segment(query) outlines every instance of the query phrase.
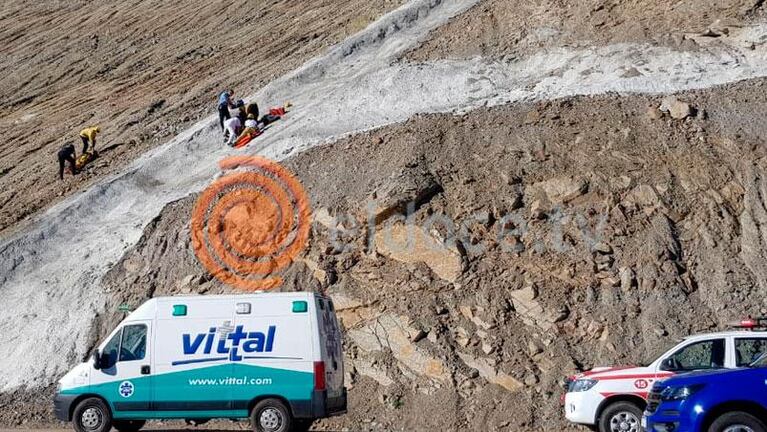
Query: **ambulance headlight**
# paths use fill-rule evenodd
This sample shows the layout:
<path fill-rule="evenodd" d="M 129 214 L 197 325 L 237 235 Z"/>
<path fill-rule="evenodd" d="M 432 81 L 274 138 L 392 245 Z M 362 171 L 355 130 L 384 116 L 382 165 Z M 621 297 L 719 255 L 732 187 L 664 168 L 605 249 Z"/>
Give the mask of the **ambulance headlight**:
<path fill-rule="evenodd" d="M 591 379 L 577 379 L 571 383 L 569 388 L 569 392 L 579 392 L 588 391 L 596 385 L 598 381 Z"/>
<path fill-rule="evenodd" d="M 56 387 L 55 393 L 60 393 L 62 389 L 62 384 L 61 382 L 57 382 Z"/>
<path fill-rule="evenodd" d="M 704 384 L 694 384 L 696 385 L 679 386 L 675 386 L 666 387 L 661 393 L 661 399 L 664 401 L 675 401 L 684 400 L 701 390 L 704 386 Z"/>

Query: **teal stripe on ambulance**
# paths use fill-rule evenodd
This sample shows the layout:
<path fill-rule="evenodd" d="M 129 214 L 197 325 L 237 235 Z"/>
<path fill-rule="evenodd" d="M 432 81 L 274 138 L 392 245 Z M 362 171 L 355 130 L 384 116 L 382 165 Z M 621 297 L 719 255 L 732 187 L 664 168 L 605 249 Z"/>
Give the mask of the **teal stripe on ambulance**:
<path fill-rule="evenodd" d="M 247 417 L 247 409 L 239 409 L 243 404 L 239 403 L 236 410 L 193 410 L 178 409 L 179 406 L 219 402 L 222 407 L 229 403 L 249 401 L 263 395 L 278 395 L 290 401 L 306 401 L 311 399 L 314 383 L 314 373 L 234 363 L 228 363 L 219 365 L 128 379 L 117 379 L 106 383 L 63 390 L 61 394 L 97 394 L 109 402 L 113 410 L 115 418 L 181 418 L 193 415 L 197 418 L 232 417 Z M 120 394 L 120 386 L 127 380 L 133 385 L 133 393 L 127 398 Z M 150 401 L 153 408 L 174 407 L 167 410 L 145 409 Z"/>

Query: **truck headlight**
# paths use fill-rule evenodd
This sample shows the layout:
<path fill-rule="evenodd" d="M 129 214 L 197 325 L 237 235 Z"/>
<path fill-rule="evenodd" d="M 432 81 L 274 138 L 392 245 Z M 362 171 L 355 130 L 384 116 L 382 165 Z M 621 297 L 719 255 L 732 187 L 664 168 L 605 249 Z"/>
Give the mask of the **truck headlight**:
<path fill-rule="evenodd" d="M 598 380 L 588 379 L 577 379 L 571 383 L 569 388 L 569 392 L 581 392 L 589 390 L 597 384 Z"/>
<path fill-rule="evenodd" d="M 682 386 L 672 387 L 667 387 L 662 391 L 660 396 L 663 401 L 675 401 L 684 400 L 699 391 L 704 387 L 704 384 L 697 384 L 693 385 Z"/>

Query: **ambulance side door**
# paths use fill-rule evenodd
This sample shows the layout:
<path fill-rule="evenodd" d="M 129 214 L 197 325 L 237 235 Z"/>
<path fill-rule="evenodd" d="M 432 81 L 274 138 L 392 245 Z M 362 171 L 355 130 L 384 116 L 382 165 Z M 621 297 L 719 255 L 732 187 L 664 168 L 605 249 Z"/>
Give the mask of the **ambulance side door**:
<path fill-rule="evenodd" d="M 153 326 L 151 321 L 133 321 L 123 325 L 109 340 L 101 351 L 101 368 L 91 375 L 91 386 L 93 391 L 103 396 L 112 406 L 115 418 L 127 417 L 133 412 L 150 410 L 152 398 L 152 375 L 151 366 L 152 351 L 149 343 L 151 339 Z"/>

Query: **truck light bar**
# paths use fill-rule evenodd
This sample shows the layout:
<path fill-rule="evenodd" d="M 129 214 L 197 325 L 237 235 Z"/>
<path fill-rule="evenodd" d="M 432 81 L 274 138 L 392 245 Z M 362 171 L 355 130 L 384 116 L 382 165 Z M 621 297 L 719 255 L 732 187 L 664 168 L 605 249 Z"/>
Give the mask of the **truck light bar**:
<path fill-rule="evenodd" d="M 767 318 L 762 317 L 756 318 L 750 318 L 743 319 L 737 322 L 733 322 L 729 323 L 729 326 L 735 328 L 741 328 L 750 330 L 767 328 Z"/>

